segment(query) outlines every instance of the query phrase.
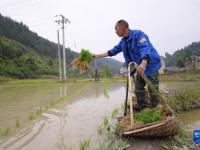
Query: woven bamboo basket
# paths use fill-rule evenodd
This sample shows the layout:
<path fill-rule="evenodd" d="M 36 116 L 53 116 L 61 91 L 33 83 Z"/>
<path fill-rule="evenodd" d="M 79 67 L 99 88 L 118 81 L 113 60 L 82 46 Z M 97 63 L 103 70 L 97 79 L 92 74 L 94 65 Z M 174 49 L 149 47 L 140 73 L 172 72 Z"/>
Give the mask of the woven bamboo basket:
<path fill-rule="evenodd" d="M 123 129 L 122 135 L 126 137 L 160 137 L 171 136 L 177 134 L 179 129 L 179 126 L 174 116 L 172 115 L 173 116 L 168 116 L 164 117 L 161 121 L 147 124 L 145 125 L 135 125 L 135 127 L 131 128 L 130 123 L 130 121 L 127 122 L 128 119 L 129 121 L 130 116 L 126 116 L 121 119 L 120 122 L 123 126 L 124 130 Z M 128 123 L 125 123 L 126 122 Z"/>

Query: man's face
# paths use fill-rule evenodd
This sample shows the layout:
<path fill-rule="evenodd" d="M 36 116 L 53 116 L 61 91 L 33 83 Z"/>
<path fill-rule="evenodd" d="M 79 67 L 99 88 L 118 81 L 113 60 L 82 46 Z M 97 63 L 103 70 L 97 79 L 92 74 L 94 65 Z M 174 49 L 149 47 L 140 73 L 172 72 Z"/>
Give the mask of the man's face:
<path fill-rule="evenodd" d="M 115 27 L 116 34 L 120 37 L 124 37 L 125 33 L 127 29 L 125 26 L 118 24 L 116 24 Z"/>

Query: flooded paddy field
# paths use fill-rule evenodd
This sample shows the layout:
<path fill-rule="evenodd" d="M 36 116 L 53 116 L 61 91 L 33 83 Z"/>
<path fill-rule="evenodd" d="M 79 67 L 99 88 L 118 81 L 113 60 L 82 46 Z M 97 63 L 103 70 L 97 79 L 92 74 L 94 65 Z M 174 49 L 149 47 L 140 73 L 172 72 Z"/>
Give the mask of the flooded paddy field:
<path fill-rule="evenodd" d="M 22 124 L 28 124 L 15 135 L 1 141 L 1 147 L 5 149 L 79 149 L 79 143 L 83 140 L 90 137 L 94 142 L 97 137 L 96 129 L 105 114 L 110 114 L 113 108 L 122 104 L 124 100 L 125 92 L 125 87 L 123 83 L 117 83 L 113 84 L 107 83 L 71 83 L 67 84 L 47 83 L 49 84 L 20 85 L 22 84 L 14 85 L 2 85 L 1 89 L 11 92 L 9 93 L 2 92 L 2 96 L 6 100 L 2 100 L 1 106 L 1 132 L 6 127 L 10 127 L 10 131 L 15 130 L 15 121 L 17 117 Z M 74 91 L 80 89 L 82 86 L 82 89 L 71 97 L 68 97 L 63 101 L 50 108 L 39 116 L 30 121 L 28 118 L 30 113 L 35 111 L 40 107 L 44 107 L 53 101 L 61 97 L 68 95 Z M 16 97 L 14 101 L 12 97 Z M 9 91 L 13 89 L 13 92 Z M 104 93 L 108 90 L 106 94 Z M 24 92 L 17 92 L 22 91 Z"/>
<path fill-rule="evenodd" d="M 1 99 L 0 104 L 0 129 L 1 133 L 0 149 L 17 150 L 27 150 L 36 149 L 41 150 L 45 149 L 52 150 L 76 150 L 80 149 L 80 143 L 86 139 L 90 139 L 90 145 L 91 149 L 95 149 L 98 144 L 97 142 L 100 137 L 97 132 L 97 126 L 99 126 L 104 116 L 107 115 L 110 119 L 113 110 L 117 107 L 121 107 L 124 102 L 125 96 L 126 86 L 125 82 L 117 82 L 113 83 L 109 82 L 93 82 L 59 83 L 55 82 L 27 83 L 6 83 L 0 85 L 0 95 Z M 153 149 L 160 149 L 159 145 L 163 144 L 166 140 L 162 139 L 135 139 L 134 141 L 130 142 L 132 146 L 128 149 L 148 150 Z M 183 126 L 189 126 L 192 130 L 200 127 L 200 110 L 189 111 L 178 116 L 180 121 Z M 159 88 L 166 93 L 169 93 L 173 90 L 183 86 L 185 82 L 166 82 L 162 81 Z M 195 86 L 198 84 L 192 81 L 190 85 Z M 8 132 L 7 135 L 2 134 Z"/>

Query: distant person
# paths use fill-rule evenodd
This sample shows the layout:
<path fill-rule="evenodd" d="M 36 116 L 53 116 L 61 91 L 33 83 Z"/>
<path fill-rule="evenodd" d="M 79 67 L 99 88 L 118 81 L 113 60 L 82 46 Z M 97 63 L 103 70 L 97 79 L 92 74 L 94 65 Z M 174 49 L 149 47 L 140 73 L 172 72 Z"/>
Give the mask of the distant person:
<path fill-rule="evenodd" d="M 133 61 L 137 63 L 138 64 L 137 73 L 135 84 L 135 92 L 137 99 L 136 111 L 140 111 L 145 108 L 149 106 L 148 105 L 145 94 L 145 82 L 142 77 L 144 75 L 148 76 L 147 77 L 158 91 L 159 86 L 158 71 L 161 67 L 162 65 L 160 57 L 158 53 L 151 43 L 148 37 L 145 33 L 140 30 L 131 30 L 127 21 L 123 20 L 119 20 L 115 25 L 116 34 L 120 37 L 121 37 L 121 40 L 118 45 L 114 46 L 114 48 L 104 53 L 100 54 L 94 54 L 94 57 L 97 58 L 105 57 L 109 56 L 113 56 L 121 52 L 123 52 L 123 53 L 127 67 L 129 63 Z M 149 89 L 150 95 L 151 106 L 156 108 L 159 101 L 159 97 L 155 94 Z"/>

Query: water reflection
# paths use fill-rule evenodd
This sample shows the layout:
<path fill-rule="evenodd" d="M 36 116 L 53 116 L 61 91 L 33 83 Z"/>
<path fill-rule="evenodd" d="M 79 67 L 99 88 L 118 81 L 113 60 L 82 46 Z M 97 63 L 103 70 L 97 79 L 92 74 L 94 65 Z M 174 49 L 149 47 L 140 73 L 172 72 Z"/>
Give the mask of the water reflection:
<path fill-rule="evenodd" d="M 104 97 L 103 93 L 104 85 L 101 83 L 95 83 L 91 84 L 76 96 L 73 98 L 73 102 L 69 103 L 61 108 L 54 108 L 54 111 L 48 111 L 48 113 L 43 113 L 43 119 L 35 123 L 24 132 L 20 133 L 16 136 L 11 138 L 3 143 L 2 146 L 8 149 L 18 149 L 16 148 L 25 149 L 46 149 L 50 150 L 61 149 L 79 149 L 79 145 L 80 141 L 88 138 L 92 135 L 92 143 L 95 144 L 95 140 L 98 136 L 96 130 L 96 126 L 99 125 L 102 119 L 105 114 L 111 114 L 112 110 L 117 106 L 122 105 L 125 92 L 124 84 L 115 84 L 111 85 L 110 90 L 110 94 L 109 101 Z M 66 95 L 66 91 L 70 88 L 65 86 L 58 86 L 59 91 L 57 91 L 61 96 Z M 77 83 L 76 87 L 79 85 Z"/>

